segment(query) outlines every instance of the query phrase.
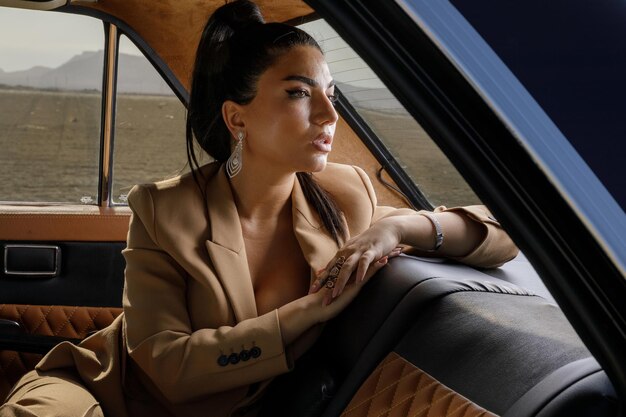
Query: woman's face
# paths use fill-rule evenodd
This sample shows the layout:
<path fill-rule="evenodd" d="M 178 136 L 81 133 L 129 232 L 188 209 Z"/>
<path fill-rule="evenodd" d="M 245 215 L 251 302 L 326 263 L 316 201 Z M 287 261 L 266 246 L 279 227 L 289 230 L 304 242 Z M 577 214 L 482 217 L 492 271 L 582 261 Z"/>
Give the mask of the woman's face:
<path fill-rule="evenodd" d="M 334 99 L 334 84 L 327 65 L 321 51 L 307 45 L 293 48 L 284 54 L 259 78 L 256 96 L 249 104 L 242 106 L 241 116 L 245 127 L 246 138 L 244 142 L 243 165 L 255 169 L 275 170 L 279 174 L 297 172 L 316 172 L 324 169 L 332 146 L 332 142 L 338 117 L 333 105 Z"/>

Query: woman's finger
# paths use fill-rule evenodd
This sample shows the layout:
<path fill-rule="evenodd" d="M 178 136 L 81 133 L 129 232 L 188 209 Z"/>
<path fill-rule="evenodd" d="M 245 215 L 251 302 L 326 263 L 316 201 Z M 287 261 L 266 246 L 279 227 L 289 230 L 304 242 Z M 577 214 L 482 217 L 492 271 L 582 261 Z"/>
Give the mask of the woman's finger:
<path fill-rule="evenodd" d="M 374 275 L 382 268 L 387 265 L 389 257 L 388 256 L 384 256 L 384 257 L 373 263 L 367 271 L 364 278 L 364 283 L 369 281 L 370 278 Z"/>
<path fill-rule="evenodd" d="M 346 262 L 346 265 L 342 269 L 340 274 L 333 289 L 332 295 L 333 299 L 339 296 L 352 277 L 354 277 L 357 285 L 367 280 L 379 269 L 386 264 L 388 260 L 388 255 L 375 261 L 374 254 L 371 252 L 365 252 L 358 261 L 357 271 L 353 272 L 352 266 Z M 359 273 L 358 268 L 361 268 L 362 262 L 365 266 L 362 278 L 357 277 Z"/>
<path fill-rule="evenodd" d="M 332 290 L 332 297 L 335 298 L 343 291 L 343 289 L 348 282 L 352 275 L 358 259 L 353 255 L 345 259 L 344 263 L 336 264 L 333 268 L 338 268 L 337 274 L 331 274 L 336 276 Z"/>
<path fill-rule="evenodd" d="M 365 251 L 361 256 L 359 260 L 356 272 L 356 282 L 359 283 L 363 281 L 365 277 L 366 271 L 370 268 L 371 264 L 375 261 L 377 256 L 371 251 Z"/>
<path fill-rule="evenodd" d="M 369 249 L 359 248 L 353 241 L 349 241 L 334 258 L 330 260 L 326 267 L 317 272 L 318 277 L 314 280 L 309 291 L 309 294 L 318 292 L 322 288 L 326 287 L 329 280 L 335 281 L 327 286 L 334 290 L 332 292 L 333 297 L 339 296 L 355 271 L 355 278 L 356 282 L 361 282 L 365 279 L 365 275 L 371 263 L 376 260 L 378 251 L 371 247 Z M 340 266 L 341 270 L 339 274 L 331 276 L 330 271 L 337 265 L 338 259 L 351 259 Z M 396 247 L 384 256 L 390 258 L 398 256 L 402 252 L 402 247 Z M 352 262 L 355 257 L 359 261 Z"/>
<path fill-rule="evenodd" d="M 309 290 L 309 294 L 312 294 L 318 292 L 320 288 L 322 288 L 328 274 L 325 274 L 326 270 L 326 268 L 322 268 L 316 272 L 316 279 L 313 281 L 312 285 Z"/>
<path fill-rule="evenodd" d="M 339 276 L 342 269 L 346 263 L 346 257 L 342 256 L 339 256 L 329 263 L 329 266 L 325 268 L 321 271 L 321 275 L 315 280 L 309 291 L 310 294 L 318 292 L 321 288 L 327 288 L 331 290 L 335 288 L 339 280 Z M 332 290 L 327 292 L 332 296 Z"/>
<path fill-rule="evenodd" d="M 388 257 L 386 256 L 377 261 L 373 262 L 369 267 L 365 275 L 365 278 L 363 282 L 367 282 L 371 277 L 388 263 Z M 323 301 L 323 305 L 328 305 L 334 302 L 338 298 L 333 296 L 331 291 L 327 291 L 324 297 Z M 351 284 L 351 287 L 360 287 L 363 285 L 359 283 L 354 283 L 356 284 Z"/>

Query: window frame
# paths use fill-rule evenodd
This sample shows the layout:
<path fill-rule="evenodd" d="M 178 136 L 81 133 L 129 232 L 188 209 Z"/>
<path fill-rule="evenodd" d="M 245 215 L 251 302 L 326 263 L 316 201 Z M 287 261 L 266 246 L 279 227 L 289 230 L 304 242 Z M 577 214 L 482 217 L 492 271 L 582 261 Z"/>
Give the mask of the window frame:
<path fill-rule="evenodd" d="M 101 124 L 99 181 L 97 207 L 126 207 L 128 204 L 112 202 L 113 175 L 113 157 L 115 142 L 115 119 L 117 100 L 117 84 L 120 36 L 124 35 L 140 50 L 186 108 L 189 96 L 186 90 L 169 68 L 147 43 L 129 26 L 124 22 L 106 13 L 89 8 L 78 6 L 66 6 L 57 10 L 65 13 L 85 15 L 99 20 L 103 23 L 105 32 L 103 86 L 102 90 L 103 98 L 102 119 Z"/>
<path fill-rule="evenodd" d="M 368 149 L 399 188 L 396 192 L 400 192 L 403 197 L 407 200 L 414 209 L 434 210 L 434 206 L 418 186 L 410 177 L 386 146 L 357 111 L 345 97 L 337 86 L 335 86 L 339 98 L 336 105 L 339 114 L 362 141 Z"/>

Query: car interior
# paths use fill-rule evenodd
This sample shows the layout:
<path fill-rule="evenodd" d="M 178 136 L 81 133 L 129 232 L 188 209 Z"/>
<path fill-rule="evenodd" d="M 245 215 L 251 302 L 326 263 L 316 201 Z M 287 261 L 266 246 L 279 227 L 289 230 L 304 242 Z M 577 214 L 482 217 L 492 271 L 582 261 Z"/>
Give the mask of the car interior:
<path fill-rule="evenodd" d="M 298 361 L 293 371 L 274 379 L 265 398 L 260 416 L 502 416 L 507 417 L 620 416 L 624 408 L 611 380 L 577 333 L 523 252 L 517 258 L 496 269 L 482 270 L 441 259 L 401 255 L 381 271 L 341 315 L 327 324 L 315 347 Z M 102 83 L 96 108 L 100 125 L 94 134 L 95 174 L 93 199 L 81 201 L 82 194 L 67 201 L 28 201 L 28 196 L 0 194 L 0 245 L 2 249 L 0 277 L 0 398 L 5 398 L 13 384 L 60 341 L 80 342 L 92 333 L 109 325 L 120 314 L 124 277 L 124 250 L 130 215 L 123 196 L 134 182 L 155 180 L 130 175 L 121 188 L 115 188 L 115 176 L 123 172 L 113 161 L 123 145 L 114 146 L 117 133 L 128 127 L 123 110 L 137 107 L 132 96 L 122 97 L 122 88 L 115 83 L 124 64 L 120 42 L 127 42 L 139 50 L 170 91 L 170 98 L 181 103 L 181 116 L 187 99 L 195 48 L 206 19 L 222 1 L 136 0 L 0 1 L 0 16 L 11 7 L 26 13 L 49 16 L 58 14 L 77 15 L 94 20 L 102 30 Z M 297 24 L 321 38 L 332 71 L 338 78 L 340 119 L 331 161 L 361 166 L 372 179 L 380 204 L 429 209 L 440 204 L 478 204 L 476 196 L 447 200 L 445 188 L 437 195 L 437 183 L 429 184 L 426 172 L 411 168 L 405 160 L 413 148 L 393 147 L 407 136 L 428 136 L 406 111 L 401 117 L 384 107 L 394 96 L 379 86 L 368 88 L 340 79 L 341 72 L 374 74 L 312 7 L 300 0 L 257 0 L 267 20 Z M 386 129 L 397 133 L 401 139 L 384 139 Z M 359 101 L 367 99 L 382 107 L 359 106 Z M 347 56 L 356 67 L 343 67 Z M 164 108 L 169 105 L 162 99 L 154 108 Z M 446 160 L 452 175 L 460 176 Z M 440 155 L 428 160 L 446 159 L 437 148 Z M 179 117 L 173 110 L 165 116 Z M 181 153 L 185 145 L 178 137 Z"/>

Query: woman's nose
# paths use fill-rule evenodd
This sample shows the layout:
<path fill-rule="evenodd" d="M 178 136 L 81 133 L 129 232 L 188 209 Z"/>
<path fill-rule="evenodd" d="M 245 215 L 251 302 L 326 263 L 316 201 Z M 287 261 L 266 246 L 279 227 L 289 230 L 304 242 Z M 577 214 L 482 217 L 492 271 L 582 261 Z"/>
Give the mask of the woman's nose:
<path fill-rule="evenodd" d="M 335 124 L 338 120 L 338 115 L 336 111 L 333 103 L 330 98 L 323 94 L 318 101 L 317 106 L 317 111 L 315 112 L 316 122 L 321 125 L 331 124 Z"/>

